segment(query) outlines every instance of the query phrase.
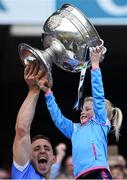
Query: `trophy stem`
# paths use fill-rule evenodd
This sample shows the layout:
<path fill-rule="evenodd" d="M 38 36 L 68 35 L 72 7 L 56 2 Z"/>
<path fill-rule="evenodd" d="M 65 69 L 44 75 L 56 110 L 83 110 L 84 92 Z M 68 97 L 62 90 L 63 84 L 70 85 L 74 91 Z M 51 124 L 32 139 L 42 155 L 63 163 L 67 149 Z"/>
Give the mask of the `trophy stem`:
<path fill-rule="evenodd" d="M 65 48 L 62 44 L 62 43 L 56 40 L 54 40 L 49 48 L 48 48 L 43 51 L 42 52 L 42 56 L 45 60 L 47 64 L 48 63 L 51 70 L 52 63 L 57 61 L 61 56 L 66 53 L 66 49 Z"/>
<path fill-rule="evenodd" d="M 55 53 L 51 50 L 53 49 L 48 48 L 40 53 L 42 53 L 42 56 L 45 61 L 47 65 L 49 70 L 51 71 L 52 67 L 53 60 L 57 59 L 56 58 L 56 57 Z"/>

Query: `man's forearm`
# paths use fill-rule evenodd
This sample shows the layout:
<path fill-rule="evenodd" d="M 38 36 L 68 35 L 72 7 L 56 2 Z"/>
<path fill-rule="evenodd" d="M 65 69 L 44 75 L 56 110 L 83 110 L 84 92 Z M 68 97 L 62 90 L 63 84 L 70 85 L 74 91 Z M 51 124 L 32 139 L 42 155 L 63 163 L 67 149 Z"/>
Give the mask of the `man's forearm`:
<path fill-rule="evenodd" d="M 34 117 L 36 106 L 39 95 L 39 93 L 40 91 L 29 90 L 28 94 L 21 107 L 18 113 L 16 125 L 17 128 L 17 126 L 21 128 L 23 127 L 25 131 L 29 131 L 30 130 L 30 126 Z"/>

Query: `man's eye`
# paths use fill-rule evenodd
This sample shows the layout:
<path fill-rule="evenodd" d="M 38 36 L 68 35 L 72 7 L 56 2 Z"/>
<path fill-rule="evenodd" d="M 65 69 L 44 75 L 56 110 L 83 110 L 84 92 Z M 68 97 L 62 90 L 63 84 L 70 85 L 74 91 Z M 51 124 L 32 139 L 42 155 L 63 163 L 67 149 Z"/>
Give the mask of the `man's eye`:
<path fill-rule="evenodd" d="M 39 147 L 36 147 L 35 149 L 34 147 L 34 151 L 38 151 L 39 149 Z"/>
<path fill-rule="evenodd" d="M 46 151 L 50 151 L 50 149 L 49 148 L 45 148 Z"/>
<path fill-rule="evenodd" d="M 46 151 L 50 151 L 50 148 L 46 146 L 45 145 L 45 149 Z"/>

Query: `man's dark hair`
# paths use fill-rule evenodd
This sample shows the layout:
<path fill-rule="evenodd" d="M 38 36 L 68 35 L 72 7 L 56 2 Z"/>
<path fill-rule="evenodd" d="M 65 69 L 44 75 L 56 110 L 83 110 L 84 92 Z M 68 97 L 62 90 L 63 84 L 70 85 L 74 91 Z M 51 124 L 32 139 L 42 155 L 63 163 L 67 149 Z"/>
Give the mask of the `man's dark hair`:
<path fill-rule="evenodd" d="M 53 150 L 54 155 L 56 155 L 56 152 L 54 147 L 50 139 L 46 136 L 42 134 L 40 134 L 33 136 L 31 139 L 31 143 L 32 143 L 37 140 L 40 139 L 44 139 L 48 141 L 51 145 Z"/>

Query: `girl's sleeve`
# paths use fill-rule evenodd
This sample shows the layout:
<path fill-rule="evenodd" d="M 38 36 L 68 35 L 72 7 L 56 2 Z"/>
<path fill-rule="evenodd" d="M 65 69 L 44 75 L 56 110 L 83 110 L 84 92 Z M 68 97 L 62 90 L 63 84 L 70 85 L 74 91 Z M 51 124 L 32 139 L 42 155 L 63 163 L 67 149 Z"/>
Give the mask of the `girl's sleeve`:
<path fill-rule="evenodd" d="M 54 97 L 52 92 L 48 93 L 50 94 L 45 95 L 47 107 L 50 113 L 52 119 L 58 129 L 66 136 L 71 139 L 72 134 L 74 129 L 74 124 L 73 122 L 62 115 L 61 111 L 58 106 L 55 100 L 55 97 Z"/>
<path fill-rule="evenodd" d="M 96 68 L 98 69 L 91 70 L 91 77 L 92 91 L 93 101 L 93 105 L 95 116 L 96 121 L 102 124 L 107 124 L 107 113 L 105 99 L 104 94 L 104 90 L 103 86 L 102 77 L 101 73 L 100 68 Z"/>

